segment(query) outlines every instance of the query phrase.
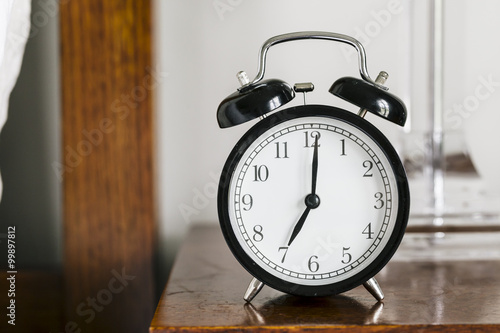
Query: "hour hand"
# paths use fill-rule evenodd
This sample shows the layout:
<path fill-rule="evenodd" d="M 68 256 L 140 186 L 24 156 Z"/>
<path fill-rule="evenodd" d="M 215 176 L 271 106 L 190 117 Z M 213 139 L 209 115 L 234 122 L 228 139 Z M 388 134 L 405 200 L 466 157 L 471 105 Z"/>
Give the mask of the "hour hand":
<path fill-rule="evenodd" d="M 295 226 L 289 241 L 288 244 L 289 247 L 290 245 L 296 237 L 302 228 L 307 217 L 309 213 L 311 208 L 310 207 L 306 207 L 305 211 L 304 211 L 299 220 Z"/>

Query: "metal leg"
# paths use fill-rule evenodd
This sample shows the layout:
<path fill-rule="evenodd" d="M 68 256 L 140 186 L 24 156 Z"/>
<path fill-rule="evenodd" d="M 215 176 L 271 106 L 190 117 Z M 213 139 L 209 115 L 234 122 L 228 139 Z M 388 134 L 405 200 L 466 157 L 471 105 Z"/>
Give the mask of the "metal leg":
<path fill-rule="evenodd" d="M 375 298 L 378 301 L 380 301 L 384 299 L 384 294 L 375 278 L 371 278 L 370 280 L 366 281 L 363 285 Z"/>
<path fill-rule="evenodd" d="M 255 296 L 259 293 L 264 285 L 264 283 L 260 281 L 255 278 L 253 278 L 248 287 L 244 295 L 243 299 L 247 302 L 251 302 Z"/>

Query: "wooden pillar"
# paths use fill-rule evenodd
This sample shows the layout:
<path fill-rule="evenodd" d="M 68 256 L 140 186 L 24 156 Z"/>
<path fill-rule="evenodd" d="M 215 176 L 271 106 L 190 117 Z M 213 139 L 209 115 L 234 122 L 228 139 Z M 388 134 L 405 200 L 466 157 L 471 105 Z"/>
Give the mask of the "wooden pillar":
<path fill-rule="evenodd" d="M 146 332 L 154 312 L 153 257 L 155 245 L 153 173 L 153 126 L 152 95 L 163 77 L 151 69 L 151 1 L 129 1 L 85 0 L 85 1 L 60 1 L 62 88 L 63 157 L 59 168 L 64 184 L 64 274 L 66 298 L 66 312 L 65 330 L 72 332 L 133 332 Z"/>

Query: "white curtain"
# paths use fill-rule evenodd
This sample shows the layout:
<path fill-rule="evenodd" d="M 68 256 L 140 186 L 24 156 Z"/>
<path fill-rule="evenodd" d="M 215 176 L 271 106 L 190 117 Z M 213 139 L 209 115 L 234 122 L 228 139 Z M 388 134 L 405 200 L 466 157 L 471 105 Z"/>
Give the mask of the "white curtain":
<path fill-rule="evenodd" d="M 31 0 L 1 0 L 0 3 L 0 132 L 7 120 L 8 104 L 10 94 L 19 74 L 26 42 L 29 37 L 30 31 L 30 22 Z M 0 201 L 2 194 L 2 182 L 0 176 Z"/>

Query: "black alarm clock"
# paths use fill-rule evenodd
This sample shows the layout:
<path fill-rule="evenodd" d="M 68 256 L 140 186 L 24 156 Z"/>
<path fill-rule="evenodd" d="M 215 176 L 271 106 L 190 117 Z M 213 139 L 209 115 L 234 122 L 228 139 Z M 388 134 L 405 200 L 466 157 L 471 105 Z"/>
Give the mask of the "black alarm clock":
<path fill-rule="evenodd" d="M 251 82 L 243 71 L 237 74 L 242 87 L 221 102 L 217 111 L 218 124 L 222 128 L 234 126 L 256 118 L 261 118 L 234 146 L 223 168 L 218 191 L 218 214 L 222 231 L 228 246 L 238 261 L 253 277 L 244 297 L 249 303 L 265 284 L 286 293 L 302 296 L 322 296 L 339 294 L 363 284 L 378 301 L 385 297 L 374 277 L 390 260 L 403 238 L 409 216 L 410 198 L 406 173 L 397 152 L 386 137 L 364 117 L 367 111 L 401 126 L 405 124 L 407 113 L 403 101 L 388 92 L 383 84 L 389 75 L 383 71 L 374 82 L 368 75 L 364 47 L 355 39 L 346 35 L 324 32 L 297 32 L 274 37 L 266 41 L 260 50 L 258 75 Z M 346 77 L 336 80 L 328 92 L 360 107 L 358 114 L 328 105 L 304 105 L 278 109 L 293 99 L 297 92 L 306 93 L 314 90 L 313 83 L 295 84 L 293 88 L 286 82 L 276 79 L 263 80 L 267 50 L 274 44 L 303 39 L 319 39 L 348 43 L 358 51 L 361 78 Z"/>

